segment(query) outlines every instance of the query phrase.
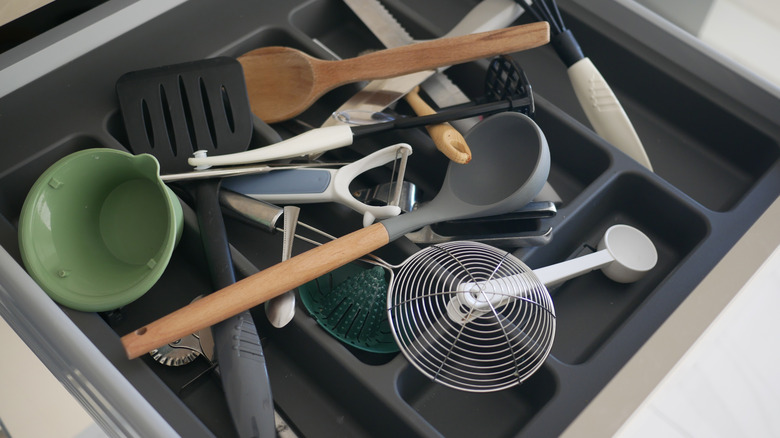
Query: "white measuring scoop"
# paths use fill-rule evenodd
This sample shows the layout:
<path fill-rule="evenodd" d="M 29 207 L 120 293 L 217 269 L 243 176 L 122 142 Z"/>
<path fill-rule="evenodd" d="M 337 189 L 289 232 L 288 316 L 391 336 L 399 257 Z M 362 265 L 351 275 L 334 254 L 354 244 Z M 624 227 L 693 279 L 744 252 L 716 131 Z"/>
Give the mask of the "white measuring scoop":
<path fill-rule="evenodd" d="M 498 308 L 521 296 L 531 288 L 546 287 L 557 285 L 575 277 L 600 269 L 610 279 L 619 283 L 630 283 L 638 280 L 656 265 L 658 258 L 656 248 L 650 239 L 641 231 L 628 225 L 618 224 L 611 227 L 606 231 L 598 246 L 598 251 L 587 255 L 524 273 L 477 282 L 465 282 L 460 284 L 457 293 L 447 304 L 447 311 L 450 318 L 457 323 L 464 324 Z"/>

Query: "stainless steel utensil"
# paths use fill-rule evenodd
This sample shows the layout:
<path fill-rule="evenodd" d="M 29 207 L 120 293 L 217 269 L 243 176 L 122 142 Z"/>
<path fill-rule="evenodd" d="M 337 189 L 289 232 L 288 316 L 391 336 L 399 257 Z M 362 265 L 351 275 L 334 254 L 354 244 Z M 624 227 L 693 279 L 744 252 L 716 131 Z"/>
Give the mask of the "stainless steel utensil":
<path fill-rule="evenodd" d="M 552 201 L 535 201 L 529 203 L 516 211 L 500 215 L 450 221 L 444 223 L 449 229 L 448 233 L 438 229 L 437 224 L 426 225 L 418 230 L 406 234 L 406 238 L 419 245 L 426 245 L 465 240 L 480 242 L 501 248 L 514 248 L 546 245 L 552 238 L 553 230 L 551 226 L 540 225 L 537 229 L 529 230 L 527 224 L 531 221 L 550 218 L 557 214 L 557 208 Z M 517 230 L 511 231 L 513 223 Z"/>
<path fill-rule="evenodd" d="M 198 338 L 194 335 L 189 335 L 155 349 L 149 352 L 153 359 L 162 364 L 168 366 L 182 366 L 190 363 L 200 355 L 200 351 Z"/>

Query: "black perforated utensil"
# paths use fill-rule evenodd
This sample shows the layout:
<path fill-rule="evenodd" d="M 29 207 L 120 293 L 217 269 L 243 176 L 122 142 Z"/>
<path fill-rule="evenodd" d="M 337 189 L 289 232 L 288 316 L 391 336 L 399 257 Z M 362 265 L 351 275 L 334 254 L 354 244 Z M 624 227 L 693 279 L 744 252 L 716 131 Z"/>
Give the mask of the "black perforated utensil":
<path fill-rule="evenodd" d="M 186 160 L 196 151 L 203 150 L 212 155 L 226 154 L 246 150 L 252 137 L 252 119 L 241 66 L 234 58 L 219 57 L 125 73 L 117 82 L 116 87 L 130 150 L 135 154 L 148 153 L 156 157 L 164 174 L 192 171 Z M 256 436 L 275 437 L 273 404 L 263 352 L 254 322 L 249 312 L 245 311 L 213 327 L 215 352 L 228 405 L 239 436 Z M 220 180 L 204 179 L 195 183 L 198 223 L 214 290 L 220 289 L 235 282 L 235 275 L 218 198 Z"/>

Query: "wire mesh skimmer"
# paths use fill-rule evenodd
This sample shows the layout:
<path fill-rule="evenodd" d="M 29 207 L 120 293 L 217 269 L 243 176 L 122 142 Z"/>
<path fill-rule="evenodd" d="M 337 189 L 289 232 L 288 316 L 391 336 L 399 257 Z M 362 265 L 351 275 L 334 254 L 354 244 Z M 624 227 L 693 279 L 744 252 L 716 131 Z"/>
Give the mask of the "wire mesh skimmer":
<path fill-rule="evenodd" d="M 418 370 L 434 381 L 459 390 L 474 392 L 490 392 L 509 388 L 526 380 L 543 364 L 553 345 L 556 323 L 552 300 L 546 288 L 529 267 L 508 252 L 478 242 L 460 241 L 434 245 L 417 252 L 405 261 L 391 277 L 388 298 L 388 316 L 395 339 L 401 351 Z M 447 307 L 461 301 L 453 299 L 463 291 L 463 284 L 495 284 L 487 280 L 506 278 L 515 283 L 508 289 L 521 292 L 508 293 L 486 287 L 473 294 L 481 295 L 484 303 L 497 302 L 491 295 L 503 295 L 499 305 L 490 304 L 473 318 L 457 319 L 454 314 L 470 314 L 471 309 L 460 309 L 456 313 Z"/>

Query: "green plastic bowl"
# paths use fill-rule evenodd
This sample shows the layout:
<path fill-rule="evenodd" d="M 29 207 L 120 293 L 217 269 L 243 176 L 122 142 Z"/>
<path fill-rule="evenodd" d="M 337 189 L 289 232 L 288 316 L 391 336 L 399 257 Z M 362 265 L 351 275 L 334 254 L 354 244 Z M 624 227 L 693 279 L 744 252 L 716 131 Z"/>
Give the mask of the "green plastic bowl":
<path fill-rule="evenodd" d="M 73 309 L 85 311 L 105 311 L 115 309 L 134 301 L 148 291 L 162 275 L 181 236 L 183 225 L 183 214 L 178 199 L 159 177 L 159 162 L 149 154 L 134 155 L 107 147 L 80 151 L 66 156 L 47 169 L 37 180 L 26 197 L 19 220 L 19 236 L 22 259 L 29 274 L 56 302 Z"/>

